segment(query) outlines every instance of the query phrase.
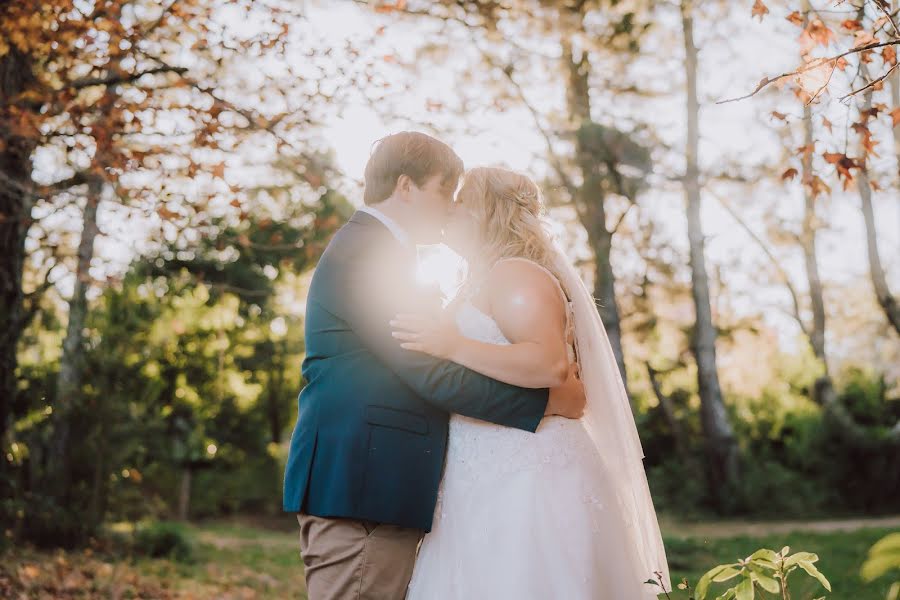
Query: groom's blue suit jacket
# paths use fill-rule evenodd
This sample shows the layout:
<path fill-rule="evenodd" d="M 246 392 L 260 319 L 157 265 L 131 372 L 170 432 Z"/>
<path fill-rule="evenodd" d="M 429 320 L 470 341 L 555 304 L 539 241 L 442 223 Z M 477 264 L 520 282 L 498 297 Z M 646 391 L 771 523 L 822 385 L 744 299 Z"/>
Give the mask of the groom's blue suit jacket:
<path fill-rule="evenodd" d="M 425 309 L 424 293 L 415 282 L 415 249 L 403 246 L 377 218 L 359 211 L 336 234 L 318 263 L 308 294 L 305 327 L 306 356 L 301 369 L 307 384 L 299 395 L 299 412 L 292 438 L 285 472 L 283 510 L 325 517 L 347 517 L 430 530 L 445 453 L 449 415 L 455 413 L 533 432 L 542 418 L 548 398 L 548 389 L 527 389 L 501 383 L 451 362 L 403 349 L 391 335 L 390 319 L 399 312 L 420 312 Z"/>

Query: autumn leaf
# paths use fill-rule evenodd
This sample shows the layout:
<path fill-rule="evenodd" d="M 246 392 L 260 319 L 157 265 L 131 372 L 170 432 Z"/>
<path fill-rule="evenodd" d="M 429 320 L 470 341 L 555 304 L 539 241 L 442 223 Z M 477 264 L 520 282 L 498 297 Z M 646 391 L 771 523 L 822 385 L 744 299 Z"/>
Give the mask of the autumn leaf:
<path fill-rule="evenodd" d="M 787 115 L 783 113 L 776 111 L 772 111 L 771 116 L 776 119 L 783 121 L 785 121 L 787 117 Z"/>
<path fill-rule="evenodd" d="M 872 33 L 868 31 L 859 31 L 855 33 L 856 39 L 853 48 L 859 48 L 874 43 L 878 41 L 876 37 Z"/>
<path fill-rule="evenodd" d="M 861 168 L 859 162 L 842 153 L 831 153 L 825 152 L 822 157 L 828 162 L 835 165 L 839 177 L 843 182 L 843 189 L 846 191 L 854 180 L 852 169 L 857 168 Z"/>
<path fill-rule="evenodd" d="M 900 106 L 891 111 L 892 123 L 892 127 L 897 127 L 900 123 Z"/>
<path fill-rule="evenodd" d="M 823 115 L 822 120 L 822 126 L 826 128 L 829 132 L 830 133 L 832 133 L 832 126 L 833 126 L 832 122 L 825 117 Z"/>
<path fill-rule="evenodd" d="M 896 49 L 892 46 L 887 46 L 883 48 L 881 55 L 885 65 L 897 65 L 897 54 Z"/>
<path fill-rule="evenodd" d="M 828 46 L 835 38 L 833 31 L 829 28 L 819 19 L 815 19 L 808 25 L 804 33 L 812 40 L 816 43 L 823 46 Z"/>
<path fill-rule="evenodd" d="M 797 11 L 790 13 L 786 18 L 787 21 L 797 26 L 803 26 L 804 20 L 802 15 Z"/>
<path fill-rule="evenodd" d="M 793 180 L 799 173 L 796 168 L 791 167 L 784 171 L 781 176 L 782 181 Z"/>
<path fill-rule="evenodd" d="M 770 12 L 767 6 L 760 0 L 755 0 L 754 4 L 752 8 L 752 17 L 758 17 L 761 21 L 764 16 Z"/>
<path fill-rule="evenodd" d="M 179 217 L 179 214 L 175 212 L 170 210 L 164 206 L 158 208 L 156 212 L 162 219 L 167 221 L 171 221 Z"/>
<path fill-rule="evenodd" d="M 860 20 L 854 19 L 847 19 L 841 22 L 841 27 L 849 31 L 859 31 L 863 29 L 863 26 Z"/>

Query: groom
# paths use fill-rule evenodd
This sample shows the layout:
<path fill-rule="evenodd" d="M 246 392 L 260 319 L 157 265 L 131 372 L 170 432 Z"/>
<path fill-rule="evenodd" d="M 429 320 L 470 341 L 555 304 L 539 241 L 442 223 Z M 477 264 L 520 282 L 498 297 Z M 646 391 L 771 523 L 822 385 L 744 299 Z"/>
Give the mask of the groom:
<path fill-rule="evenodd" d="M 438 244 L 464 164 L 448 145 L 424 134 L 404 131 L 379 140 L 365 168 L 364 206 L 339 230 L 320 259 L 308 293 L 305 328 L 306 355 L 301 369 L 307 384 L 299 396 L 299 412 L 286 465 L 283 502 L 285 511 L 298 513 L 301 550 L 310 600 L 351 599 L 403 599 L 411 576 L 419 539 L 430 529 L 444 458 L 450 412 L 533 432 L 545 414 L 580 417 L 580 401 L 556 390 L 519 388 L 489 378 L 454 363 L 402 349 L 392 337 L 389 322 L 397 313 L 434 310 L 434 305 L 415 280 L 416 244 Z"/>

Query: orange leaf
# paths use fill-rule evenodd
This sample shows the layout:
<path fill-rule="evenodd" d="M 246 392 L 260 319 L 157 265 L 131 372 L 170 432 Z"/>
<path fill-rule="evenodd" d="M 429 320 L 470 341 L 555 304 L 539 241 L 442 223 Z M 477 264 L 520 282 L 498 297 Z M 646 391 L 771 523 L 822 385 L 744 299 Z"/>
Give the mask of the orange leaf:
<path fill-rule="evenodd" d="M 827 152 L 823 154 L 823 158 L 829 163 L 834 164 L 838 163 L 842 158 L 846 158 L 845 154 L 839 153 L 831 153 Z"/>
<path fill-rule="evenodd" d="M 782 172 L 781 179 L 784 181 L 791 180 L 795 178 L 798 174 L 798 170 L 792 167 Z"/>
<path fill-rule="evenodd" d="M 861 21 L 854 19 L 848 19 L 841 22 L 841 27 L 849 31 L 857 31 L 862 30 L 863 27 Z"/>
<path fill-rule="evenodd" d="M 803 17 L 798 11 L 794 11 L 786 17 L 789 22 L 797 26 L 803 26 Z"/>
<path fill-rule="evenodd" d="M 900 123 L 900 106 L 891 111 L 892 123 L 892 127 L 897 127 Z"/>
<path fill-rule="evenodd" d="M 178 213 L 169 210 L 164 206 L 157 209 L 157 213 L 163 220 L 167 220 L 171 221 L 179 216 Z"/>
<path fill-rule="evenodd" d="M 822 119 L 822 123 L 823 127 L 827 128 L 830 134 L 832 131 L 832 122 L 830 122 L 827 118 L 823 116 Z"/>
<path fill-rule="evenodd" d="M 893 46 L 888 46 L 883 48 L 881 55 L 883 60 L 885 64 L 896 65 L 897 63 L 897 52 Z"/>
<path fill-rule="evenodd" d="M 785 121 L 787 117 L 788 116 L 784 114 L 777 111 L 772 111 L 771 116 L 776 119 L 783 121 Z"/>
<path fill-rule="evenodd" d="M 752 8 L 752 17 L 759 17 L 760 22 L 764 16 L 769 13 L 768 7 L 760 0 L 755 0 L 754 4 Z"/>

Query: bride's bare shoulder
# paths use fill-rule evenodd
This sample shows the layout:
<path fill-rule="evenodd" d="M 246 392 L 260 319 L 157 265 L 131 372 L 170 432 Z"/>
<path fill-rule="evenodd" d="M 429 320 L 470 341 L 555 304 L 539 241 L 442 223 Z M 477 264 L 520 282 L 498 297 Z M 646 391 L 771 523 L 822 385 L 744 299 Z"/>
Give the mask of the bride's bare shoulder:
<path fill-rule="evenodd" d="M 558 285 L 552 274 L 534 262 L 527 260 L 503 260 L 496 264 L 492 270 L 488 279 L 487 291 L 492 313 L 501 318 L 512 318 L 519 317 L 529 321 L 536 318 L 546 319 L 548 314 L 564 315 L 565 309 Z"/>

